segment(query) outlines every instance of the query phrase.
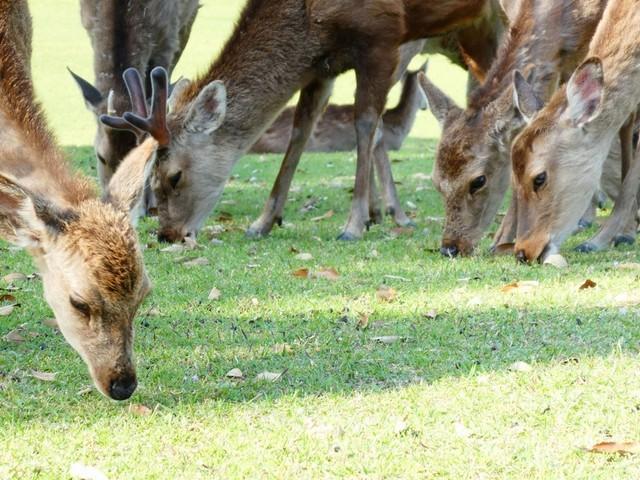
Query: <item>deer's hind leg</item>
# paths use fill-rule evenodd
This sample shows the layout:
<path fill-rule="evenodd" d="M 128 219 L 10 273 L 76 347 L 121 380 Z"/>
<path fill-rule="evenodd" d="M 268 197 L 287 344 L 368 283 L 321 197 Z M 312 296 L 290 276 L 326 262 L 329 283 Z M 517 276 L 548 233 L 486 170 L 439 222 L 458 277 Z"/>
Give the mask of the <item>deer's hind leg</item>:
<path fill-rule="evenodd" d="M 317 121 L 327 104 L 333 87 L 333 80 L 316 79 L 302 90 L 295 113 L 291 139 L 279 172 L 268 199 L 260 216 L 247 230 L 246 235 L 250 237 L 259 237 L 268 235 L 272 229 L 275 223 L 281 224 L 283 210 L 295 171 L 310 136 Z"/>

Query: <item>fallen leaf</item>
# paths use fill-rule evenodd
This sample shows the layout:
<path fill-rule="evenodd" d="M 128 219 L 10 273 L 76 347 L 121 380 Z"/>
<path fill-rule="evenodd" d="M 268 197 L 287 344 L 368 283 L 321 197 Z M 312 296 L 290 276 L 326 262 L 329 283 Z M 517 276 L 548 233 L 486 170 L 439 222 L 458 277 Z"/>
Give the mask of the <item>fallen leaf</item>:
<path fill-rule="evenodd" d="M 528 372 L 532 371 L 532 366 L 527 363 L 522 361 L 518 361 L 510 365 L 509 370 L 513 371 L 522 372 Z"/>
<path fill-rule="evenodd" d="M 160 250 L 160 252 L 167 253 L 179 253 L 184 252 L 185 248 L 182 244 L 174 244 Z"/>
<path fill-rule="evenodd" d="M 396 227 L 391 229 L 391 231 L 392 235 L 397 236 L 406 236 L 411 235 L 415 232 L 415 228 L 405 227 Z"/>
<path fill-rule="evenodd" d="M 253 297 L 251 300 L 251 304 L 254 306 L 258 306 L 260 302 L 259 301 L 256 297 Z"/>
<path fill-rule="evenodd" d="M 360 315 L 359 314 L 358 322 L 356 326 L 357 329 L 363 330 L 367 328 L 369 324 L 369 315 L 364 313 Z"/>
<path fill-rule="evenodd" d="M 410 201 L 407 201 L 406 204 L 409 209 L 413 210 L 417 209 L 417 205 L 414 203 Z"/>
<path fill-rule="evenodd" d="M 33 370 L 32 369 L 31 374 L 32 377 L 42 381 L 51 382 L 55 381 L 56 376 L 57 374 L 56 373 L 44 372 Z"/>
<path fill-rule="evenodd" d="M 640 453 L 640 443 L 638 442 L 625 441 L 623 442 L 607 441 L 598 443 L 587 449 L 589 452 L 596 453 L 608 453 L 631 454 Z"/>
<path fill-rule="evenodd" d="M 506 293 L 512 293 L 510 292 L 519 293 L 528 293 L 532 291 L 539 286 L 539 281 L 517 281 L 506 285 L 501 288 L 501 292 Z"/>
<path fill-rule="evenodd" d="M 328 280 L 335 281 L 339 279 L 340 275 L 334 268 L 322 268 L 317 271 L 313 273 L 313 276 L 319 278 L 327 279 Z"/>
<path fill-rule="evenodd" d="M 280 373 L 277 373 L 265 371 L 258 374 L 255 379 L 259 381 L 263 381 L 274 382 L 279 381 L 282 376 L 284 372 Z"/>
<path fill-rule="evenodd" d="M 421 180 L 426 181 L 431 180 L 431 176 L 427 174 L 420 172 L 413 174 L 412 177 L 413 178 L 417 180 Z"/>
<path fill-rule="evenodd" d="M 94 467 L 89 466 L 79 463 L 73 463 L 70 468 L 70 475 L 73 479 L 78 480 L 109 480 L 101 471 Z"/>
<path fill-rule="evenodd" d="M 230 222 L 233 220 L 233 216 L 231 213 L 227 212 L 221 211 L 218 217 L 217 216 L 217 221 L 222 222 Z"/>
<path fill-rule="evenodd" d="M 15 305 L 6 305 L 4 306 L 0 306 L 0 316 L 8 316 L 14 311 L 15 307 Z"/>
<path fill-rule="evenodd" d="M 182 264 L 187 267 L 205 266 L 209 265 L 209 261 L 207 258 L 203 257 L 198 257 L 198 258 L 187 261 L 186 261 Z"/>
<path fill-rule="evenodd" d="M 293 276 L 300 278 L 308 278 L 309 276 L 309 269 L 307 268 L 300 268 L 292 272 Z"/>
<path fill-rule="evenodd" d="M 13 283 L 27 280 L 27 276 L 23 274 L 18 272 L 14 272 L 7 275 L 3 277 L 3 281 L 6 283 Z"/>
<path fill-rule="evenodd" d="M 16 298 L 12 295 L 8 294 L 2 294 L 4 295 L 0 295 L 0 303 L 11 303 L 13 304 L 17 302 Z"/>
<path fill-rule="evenodd" d="M 297 260 L 308 261 L 313 259 L 313 255 L 309 253 L 300 253 L 295 256 L 295 257 Z"/>
<path fill-rule="evenodd" d="M 374 342 L 381 343 L 387 345 L 393 344 L 404 340 L 404 338 L 400 336 L 381 336 L 377 337 L 373 337 L 372 339 Z"/>
<path fill-rule="evenodd" d="M 227 372 L 225 376 L 228 378 L 237 379 L 244 379 L 244 376 L 242 371 L 238 368 L 234 368 Z"/>
<path fill-rule="evenodd" d="M 285 343 L 278 343 L 280 344 L 276 344 L 272 347 L 272 351 L 277 354 L 289 354 L 293 353 L 293 349 L 292 348 L 289 344 Z"/>
<path fill-rule="evenodd" d="M 183 244 L 185 249 L 189 250 L 193 250 L 197 248 L 198 248 L 198 246 L 197 241 L 195 237 L 189 236 L 184 239 Z"/>
<path fill-rule="evenodd" d="M 376 292 L 376 296 L 379 301 L 386 302 L 392 302 L 396 299 L 397 294 L 395 289 L 387 285 L 381 285 Z"/>
<path fill-rule="evenodd" d="M 431 319 L 433 320 L 437 318 L 438 314 L 437 310 L 433 309 L 424 314 L 424 315 L 426 318 Z"/>
<path fill-rule="evenodd" d="M 25 341 L 25 339 L 21 334 L 21 329 L 14 329 L 5 335 L 3 338 L 7 341 L 15 343 L 21 343 Z"/>
<path fill-rule="evenodd" d="M 454 430 L 456 434 L 460 437 L 465 438 L 469 438 L 472 434 L 471 430 L 470 430 L 461 422 L 455 422 L 454 425 Z"/>
<path fill-rule="evenodd" d="M 312 222 L 317 222 L 328 219 L 334 216 L 334 212 L 333 210 L 329 210 L 324 214 L 323 215 L 312 218 L 311 219 Z"/>
<path fill-rule="evenodd" d="M 144 405 L 140 404 L 129 404 L 128 408 L 128 412 L 131 414 L 138 416 L 148 416 L 152 414 L 153 413 L 152 409 Z"/>
<path fill-rule="evenodd" d="M 545 265 L 550 265 L 560 269 L 568 267 L 569 265 L 565 258 L 559 254 L 553 254 L 546 257 L 543 263 Z"/>
<path fill-rule="evenodd" d="M 595 288 L 597 284 L 593 281 L 591 279 L 587 279 L 579 288 L 579 290 L 583 290 L 593 288 Z"/>
<path fill-rule="evenodd" d="M 636 293 L 631 294 L 627 292 L 624 292 L 613 298 L 615 306 L 632 306 L 640 304 L 640 294 Z"/>
<path fill-rule="evenodd" d="M 219 300 L 221 297 L 221 291 L 218 289 L 214 287 L 210 292 L 208 296 L 208 299 L 214 301 Z"/>
<path fill-rule="evenodd" d="M 630 262 L 626 263 L 620 263 L 616 265 L 616 268 L 620 269 L 633 270 L 640 270 L 640 263 Z"/>

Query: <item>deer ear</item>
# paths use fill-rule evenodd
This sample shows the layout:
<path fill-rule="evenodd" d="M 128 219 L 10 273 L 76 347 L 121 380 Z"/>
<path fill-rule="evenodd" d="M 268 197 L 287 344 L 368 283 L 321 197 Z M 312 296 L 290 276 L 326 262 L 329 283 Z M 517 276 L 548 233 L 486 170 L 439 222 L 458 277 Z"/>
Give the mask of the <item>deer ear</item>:
<path fill-rule="evenodd" d="M 432 83 L 428 79 L 424 73 L 420 72 L 418 75 L 418 79 L 421 87 L 426 96 L 429 108 L 440 124 L 442 126 L 451 111 L 460 110 L 456 105 L 454 101 Z"/>
<path fill-rule="evenodd" d="M 227 99 L 225 85 L 220 81 L 213 81 L 206 86 L 198 95 L 192 105 L 187 116 L 186 125 L 186 129 L 192 133 L 202 133 L 209 134 L 218 129 L 223 122 L 226 112 Z"/>
<path fill-rule="evenodd" d="M 67 68 L 70 73 L 80 89 L 86 104 L 87 108 L 92 111 L 95 111 L 100 104 L 102 102 L 103 98 L 100 92 L 90 83 L 81 77 L 74 73 L 71 69 Z"/>
<path fill-rule="evenodd" d="M 169 112 L 174 111 L 177 99 L 181 96 L 183 92 L 187 90 L 192 84 L 190 80 L 185 78 L 181 78 L 174 83 L 170 84 L 169 92 L 169 96 L 167 104 Z"/>
<path fill-rule="evenodd" d="M 0 237 L 16 245 L 23 247 L 41 247 L 47 235 L 63 233 L 69 223 L 77 219 L 77 215 L 72 211 L 59 209 L 52 204 L 33 194 L 8 177 L 0 174 Z"/>
<path fill-rule="evenodd" d="M 531 85 L 527 82 L 522 74 L 517 69 L 514 73 L 513 84 L 513 100 L 515 107 L 527 123 L 529 123 L 533 117 L 543 106 L 543 102 L 538 98 Z"/>
<path fill-rule="evenodd" d="M 143 214 L 144 208 L 143 201 L 145 188 L 153 167 L 158 144 L 154 139 L 149 138 L 129 153 L 118 168 L 111 179 L 103 196 L 103 201 L 111 204 L 120 210 L 130 213 L 132 223 L 136 223 L 138 218 Z"/>
<path fill-rule="evenodd" d="M 522 0 L 500 0 L 500 5 L 504 14 L 506 17 L 510 25 L 514 24 L 522 3 Z"/>
<path fill-rule="evenodd" d="M 577 127 L 582 128 L 600 115 L 604 88 L 604 78 L 602 64 L 600 59 L 595 56 L 584 61 L 576 70 L 572 75 L 566 87 L 566 93 L 568 104 L 567 112 L 573 124 Z"/>

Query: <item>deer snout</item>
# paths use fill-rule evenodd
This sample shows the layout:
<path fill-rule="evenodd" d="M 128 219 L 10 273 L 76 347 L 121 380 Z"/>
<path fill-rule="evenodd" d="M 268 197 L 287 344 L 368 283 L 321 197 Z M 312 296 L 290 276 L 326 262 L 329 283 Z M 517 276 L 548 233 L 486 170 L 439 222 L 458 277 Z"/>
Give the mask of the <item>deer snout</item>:
<path fill-rule="evenodd" d="M 183 236 L 181 232 L 169 227 L 166 227 L 161 229 L 158 233 L 158 241 L 165 243 L 175 243 L 183 240 Z"/>
<path fill-rule="evenodd" d="M 452 244 L 448 245 L 443 245 L 440 249 L 440 253 L 444 256 L 450 258 L 454 258 L 460 253 L 458 248 L 455 244 Z"/>
<path fill-rule="evenodd" d="M 128 399 L 133 394 L 137 387 L 137 380 L 135 374 L 129 373 L 116 378 L 111 381 L 109 388 L 109 395 L 112 399 L 120 401 Z"/>
<path fill-rule="evenodd" d="M 521 249 L 522 250 L 517 251 L 515 255 L 518 262 L 524 264 L 528 263 L 528 260 L 525 251 Z"/>

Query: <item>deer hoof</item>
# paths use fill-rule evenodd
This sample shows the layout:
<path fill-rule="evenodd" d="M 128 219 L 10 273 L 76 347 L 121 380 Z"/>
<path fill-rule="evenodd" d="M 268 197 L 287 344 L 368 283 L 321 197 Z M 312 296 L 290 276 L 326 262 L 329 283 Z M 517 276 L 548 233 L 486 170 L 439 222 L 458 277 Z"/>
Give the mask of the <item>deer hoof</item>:
<path fill-rule="evenodd" d="M 633 236 L 629 235 L 616 235 L 613 240 L 613 244 L 615 248 L 616 247 L 620 245 L 632 245 L 635 243 L 635 239 Z"/>
<path fill-rule="evenodd" d="M 266 232 L 261 229 L 258 229 L 250 228 L 245 231 L 245 237 L 251 239 L 258 239 L 266 237 L 268 234 L 268 232 Z"/>
<path fill-rule="evenodd" d="M 584 242 L 576 247 L 575 249 L 577 252 L 584 253 L 590 253 L 598 251 L 599 249 L 596 245 L 590 242 Z"/>
<path fill-rule="evenodd" d="M 346 232 L 341 233 L 337 238 L 337 240 L 342 241 L 356 241 L 360 239 L 359 237 L 351 233 L 344 231 Z"/>

